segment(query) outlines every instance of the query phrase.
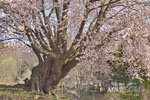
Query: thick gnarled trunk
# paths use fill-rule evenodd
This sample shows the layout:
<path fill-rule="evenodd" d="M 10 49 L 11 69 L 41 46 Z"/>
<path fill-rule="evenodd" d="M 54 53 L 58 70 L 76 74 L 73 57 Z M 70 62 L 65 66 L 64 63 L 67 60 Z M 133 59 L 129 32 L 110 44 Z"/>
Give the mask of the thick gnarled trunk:
<path fill-rule="evenodd" d="M 31 90 L 33 90 L 43 92 L 47 94 L 50 92 L 54 92 L 53 91 L 56 87 L 61 79 L 65 77 L 70 70 L 74 67 L 75 67 L 78 62 L 78 61 L 74 59 L 70 61 L 64 65 L 58 64 L 60 62 L 55 60 L 58 60 L 54 58 L 47 58 L 46 60 L 38 65 L 32 69 L 32 73 L 30 82 L 31 82 L 30 86 Z"/>

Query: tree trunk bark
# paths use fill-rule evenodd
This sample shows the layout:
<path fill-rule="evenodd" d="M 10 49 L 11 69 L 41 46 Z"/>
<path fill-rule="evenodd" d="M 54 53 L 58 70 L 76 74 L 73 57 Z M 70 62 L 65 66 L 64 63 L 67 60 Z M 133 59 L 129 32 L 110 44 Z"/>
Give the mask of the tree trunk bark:
<path fill-rule="evenodd" d="M 147 81 L 144 81 L 141 85 L 140 98 L 142 100 L 150 100 L 150 81 L 146 80 Z"/>
<path fill-rule="evenodd" d="M 62 79 L 63 79 L 72 68 L 75 67 L 78 62 L 78 61 L 74 59 L 70 61 L 64 65 L 63 64 L 59 64 L 59 61 L 57 59 L 53 58 L 47 58 L 46 60 L 38 65 L 32 69 L 32 72 L 30 82 L 30 89 L 33 90 L 43 92 L 46 94 L 50 93 L 49 92 L 53 93 L 55 91 L 53 91 L 56 87 L 60 81 Z"/>

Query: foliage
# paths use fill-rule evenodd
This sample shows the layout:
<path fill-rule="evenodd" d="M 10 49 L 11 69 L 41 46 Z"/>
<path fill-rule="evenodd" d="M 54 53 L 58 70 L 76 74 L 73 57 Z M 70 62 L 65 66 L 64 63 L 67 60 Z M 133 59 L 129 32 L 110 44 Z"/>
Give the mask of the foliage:
<path fill-rule="evenodd" d="M 119 83 L 122 82 L 120 83 L 125 83 L 126 84 L 130 82 L 130 78 L 127 76 L 126 72 L 129 66 L 129 63 L 125 61 L 122 60 L 123 53 L 122 48 L 123 50 L 123 45 L 119 45 L 116 51 L 112 52 L 109 53 L 112 54 L 115 58 L 112 60 L 107 60 L 107 62 L 111 68 L 112 70 L 113 75 L 112 76 L 112 80 Z"/>

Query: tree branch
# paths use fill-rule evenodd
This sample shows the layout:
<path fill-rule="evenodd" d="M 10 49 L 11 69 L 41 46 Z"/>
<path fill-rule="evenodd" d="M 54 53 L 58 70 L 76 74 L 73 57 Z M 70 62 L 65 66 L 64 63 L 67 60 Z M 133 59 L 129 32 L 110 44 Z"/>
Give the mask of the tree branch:
<path fill-rule="evenodd" d="M 72 55 L 75 51 L 74 46 L 79 43 L 80 38 L 82 33 L 83 33 L 83 31 L 86 21 L 88 18 L 89 9 L 87 7 L 84 13 L 84 17 L 80 25 L 79 31 L 78 32 L 70 48 L 65 54 L 63 59 L 64 59 L 65 62 L 66 60 L 66 59 Z"/>

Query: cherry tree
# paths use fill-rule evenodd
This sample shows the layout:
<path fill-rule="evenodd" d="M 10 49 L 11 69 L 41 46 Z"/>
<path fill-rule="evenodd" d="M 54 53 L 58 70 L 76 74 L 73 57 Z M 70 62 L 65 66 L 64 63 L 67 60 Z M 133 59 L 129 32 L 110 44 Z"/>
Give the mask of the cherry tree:
<path fill-rule="evenodd" d="M 111 71 L 110 67 L 106 64 L 106 61 L 112 59 L 110 60 L 115 60 L 115 58 L 109 55 L 110 52 L 114 52 L 114 50 L 117 49 L 113 47 L 118 47 L 119 44 L 123 45 L 123 55 L 121 60 L 124 62 L 126 62 L 129 64 L 127 70 L 125 71 L 126 73 L 125 77 L 126 75 L 131 81 L 136 80 L 138 80 L 141 87 L 142 87 L 141 90 L 140 94 L 142 99 L 146 100 L 150 99 L 149 96 L 150 92 L 149 91 L 150 85 L 149 77 L 150 79 L 149 73 L 150 69 L 149 64 L 149 13 L 148 13 L 150 9 L 149 8 L 149 2 L 132 2 L 128 2 L 129 8 L 124 10 L 125 13 L 118 14 L 118 16 L 115 16 L 116 21 L 118 21 L 115 23 L 112 21 L 106 22 L 103 25 L 107 24 L 107 26 L 109 22 L 109 25 L 113 22 L 113 25 L 117 25 L 117 22 L 119 22 L 119 21 L 123 23 L 126 27 L 122 30 L 118 32 L 117 30 L 117 33 L 119 34 L 114 34 L 110 36 L 111 37 L 105 39 L 105 35 L 100 37 L 104 40 L 106 41 L 96 42 L 98 41 L 95 36 L 91 39 L 95 40 L 92 43 L 90 40 L 89 45 L 90 43 L 89 50 L 91 46 L 92 47 L 94 51 L 93 52 L 89 51 L 90 52 L 86 51 L 86 54 L 90 54 L 84 58 L 86 58 L 90 56 L 94 62 L 98 64 L 96 68 L 104 75 L 106 80 L 107 75 L 113 74 Z M 95 53 L 95 48 L 93 48 L 98 46 L 101 47 L 98 52 Z M 100 42 L 107 42 L 101 46 L 103 44 Z M 130 9 L 130 7 L 132 4 L 132 8 Z M 101 34 L 99 35 L 104 35 L 102 34 Z"/>
<path fill-rule="evenodd" d="M 140 92 L 141 97 L 143 100 L 147 100 L 150 99 L 149 96 L 150 92 L 149 91 L 150 85 L 149 77 L 150 79 L 150 74 L 149 59 L 150 59 L 149 52 L 150 54 L 149 46 L 150 48 L 149 41 L 149 31 L 150 31 L 148 27 L 149 25 L 149 6 L 145 6 L 145 5 L 149 5 L 148 3 L 141 6 L 135 8 L 139 11 L 136 11 L 134 15 L 133 15 L 130 10 L 129 15 L 130 17 L 128 22 L 130 25 L 131 26 L 126 29 L 126 33 L 123 38 L 123 44 L 125 48 L 124 49 L 124 57 L 126 60 L 130 65 L 130 66 L 127 71 L 127 75 L 133 79 L 138 79 L 140 83 L 141 87 L 141 94 Z"/>
<path fill-rule="evenodd" d="M 138 1 L 133 2 L 132 0 L 0 0 L 0 8 L 3 13 L 4 11 L 4 16 L 0 25 L 3 34 L 10 34 L 5 36 L 4 40 L 15 39 L 13 40 L 18 40 L 24 43 L 28 46 L 32 48 L 37 57 L 39 61 L 38 65 L 32 69 L 32 73 L 29 86 L 31 90 L 42 91 L 45 93 L 49 93 L 56 87 L 60 80 L 64 78 L 72 68 L 74 68 L 79 62 L 81 58 L 81 60 L 85 59 L 90 60 L 91 63 L 97 59 L 98 59 L 97 53 L 99 53 L 103 45 L 104 47 L 106 43 L 110 41 L 112 34 L 122 30 L 129 25 L 125 22 L 127 21 L 123 16 L 127 14 L 128 9 L 132 10 L 132 6 L 142 4 Z M 71 36 L 72 42 L 68 40 L 68 36 Z M 102 67 L 104 71 L 105 71 L 105 67 Z"/>

